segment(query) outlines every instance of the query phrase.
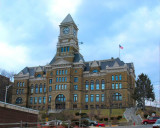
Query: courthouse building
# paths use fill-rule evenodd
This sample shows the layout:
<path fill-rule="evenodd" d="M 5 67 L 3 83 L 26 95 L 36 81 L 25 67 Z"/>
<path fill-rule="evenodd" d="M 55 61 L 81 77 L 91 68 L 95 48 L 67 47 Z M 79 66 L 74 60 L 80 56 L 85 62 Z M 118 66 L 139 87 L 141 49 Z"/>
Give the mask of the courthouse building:
<path fill-rule="evenodd" d="M 16 75 L 14 77 L 14 82 L 15 84 L 13 89 L 12 102 L 14 104 L 31 108 L 40 110 L 47 109 L 80 109 L 103 108 L 107 108 L 111 107 L 114 108 L 118 108 L 131 107 L 135 105 L 135 101 L 131 98 L 135 87 L 135 72 L 133 63 L 125 63 L 118 58 L 114 58 L 103 60 L 85 61 L 79 51 L 78 36 L 77 38 L 78 29 L 70 14 L 69 13 L 59 26 L 60 28 L 60 33 L 58 38 L 57 49 L 56 54 L 48 65 L 42 66 L 30 67 L 26 67 Z"/>

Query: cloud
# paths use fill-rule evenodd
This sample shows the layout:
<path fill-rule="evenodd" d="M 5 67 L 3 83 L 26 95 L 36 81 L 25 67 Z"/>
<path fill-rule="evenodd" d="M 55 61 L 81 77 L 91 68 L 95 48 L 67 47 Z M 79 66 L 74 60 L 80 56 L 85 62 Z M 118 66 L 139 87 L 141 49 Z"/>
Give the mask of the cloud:
<path fill-rule="evenodd" d="M 82 0 L 50 0 L 46 3 L 48 7 L 47 14 L 54 27 L 57 28 L 58 31 L 58 26 L 65 16 L 70 13 L 73 16 L 76 12 L 78 9 L 78 8 L 82 2 Z"/>
<path fill-rule="evenodd" d="M 12 46 L 8 44 L 5 42 L 0 42 L 0 67 L 3 69 L 11 70 L 15 70 L 15 67 L 21 67 L 25 65 L 26 65 L 27 62 L 29 62 L 28 49 L 26 47 L 22 46 L 18 45 L 20 46 Z"/>

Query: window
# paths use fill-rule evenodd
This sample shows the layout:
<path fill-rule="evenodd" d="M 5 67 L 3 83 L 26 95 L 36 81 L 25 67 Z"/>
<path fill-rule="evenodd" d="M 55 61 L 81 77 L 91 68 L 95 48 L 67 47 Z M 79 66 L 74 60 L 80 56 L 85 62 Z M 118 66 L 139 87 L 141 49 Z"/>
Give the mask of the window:
<path fill-rule="evenodd" d="M 34 98 L 34 103 L 37 104 L 37 97 Z"/>
<path fill-rule="evenodd" d="M 101 101 L 104 102 L 104 94 L 102 94 L 101 97 Z"/>
<path fill-rule="evenodd" d="M 74 102 L 77 102 L 78 101 L 78 97 L 77 94 L 74 94 Z"/>
<path fill-rule="evenodd" d="M 112 89 L 114 89 L 114 82 L 112 85 Z"/>
<path fill-rule="evenodd" d="M 116 101 L 121 101 L 122 99 L 122 97 L 120 93 L 114 93 L 113 96 L 113 100 Z"/>
<path fill-rule="evenodd" d="M 53 72 L 52 73 L 51 71 L 50 76 L 53 76 Z"/>
<path fill-rule="evenodd" d="M 46 85 L 44 83 L 44 94 L 46 91 Z"/>
<path fill-rule="evenodd" d="M 39 104 L 43 103 L 41 102 L 42 100 L 40 96 L 39 99 Z"/>
<path fill-rule="evenodd" d="M 17 88 L 16 92 L 17 96 L 19 94 L 19 90 Z"/>
<path fill-rule="evenodd" d="M 96 90 L 99 90 L 99 80 L 96 80 Z"/>
<path fill-rule="evenodd" d="M 61 77 L 59 77 L 59 82 L 61 82 Z"/>
<path fill-rule="evenodd" d="M 61 90 L 61 85 L 59 85 L 59 90 Z"/>
<path fill-rule="evenodd" d="M 103 79 L 101 82 L 102 90 L 106 89 L 105 88 L 105 81 Z"/>
<path fill-rule="evenodd" d="M 64 82 L 64 77 L 62 77 L 62 82 Z"/>
<path fill-rule="evenodd" d="M 24 88 L 25 84 L 23 81 L 23 86 Z"/>
<path fill-rule="evenodd" d="M 16 104 L 22 104 L 22 98 L 20 97 L 19 96 L 16 100 Z"/>
<path fill-rule="evenodd" d="M 114 75 L 112 75 L 112 81 L 114 81 Z"/>
<path fill-rule="evenodd" d="M 24 90 L 23 88 L 21 93 L 24 94 Z"/>
<path fill-rule="evenodd" d="M 89 90 L 89 82 L 87 81 L 86 80 L 85 85 L 86 90 Z"/>
<path fill-rule="evenodd" d="M 44 105 L 46 102 L 46 97 L 44 95 L 43 100 Z"/>
<path fill-rule="evenodd" d="M 96 70 L 91 71 L 94 73 L 97 73 L 99 71 L 95 69 Z"/>
<path fill-rule="evenodd" d="M 67 82 L 67 77 L 65 77 L 65 82 Z"/>
<path fill-rule="evenodd" d="M 77 73 L 77 70 L 75 70 L 75 73 Z"/>
<path fill-rule="evenodd" d="M 35 93 L 38 93 L 38 85 L 36 83 L 35 89 Z"/>
<path fill-rule="evenodd" d="M 61 47 L 61 52 L 63 52 L 63 47 Z"/>
<path fill-rule="evenodd" d="M 65 71 L 65 74 L 67 74 L 67 68 Z"/>
<path fill-rule="evenodd" d="M 78 90 L 78 85 L 74 85 L 74 90 Z"/>
<path fill-rule="evenodd" d="M 66 100 L 64 95 L 62 94 L 60 94 L 56 97 L 56 101 L 61 102 L 65 102 L 65 100 Z"/>
<path fill-rule="evenodd" d="M 64 86 L 62 85 L 61 87 L 63 91 L 64 87 Z"/>
<path fill-rule="evenodd" d="M 22 87 L 22 82 L 20 82 L 20 87 Z"/>
<path fill-rule="evenodd" d="M 67 52 L 69 52 L 70 47 L 68 45 L 67 48 Z"/>
<path fill-rule="evenodd" d="M 66 90 L 67 89 L 67 85 L 64 85 L 64 89 Z"/>
<path fill-rule="evenodd" d="M 99 102 L 99 94 L 96 94 L 96 102 Z"/>
<path fill-rule="evenodd" d="M 49 79 L 49 84 L 52 84 L 52 79 Z"/>
<path fill-rule="evenodd" d="M 40 84 L 39 92 L 42 93 L 42 84 Z"/>
<path fill-rule="evenodd" d="M 74 82 L 78 82 L 78 77 L 74 77 Z"/>
<path fill-rule="evenodd" d="M 85 95 L 85 102 L 88 102 L 88 95 Z"/>
<path fill-rule="evenodd" d="M 49 99 L 48 100 L 50 104 L 51 102 L 51 95 L 49 95 Z"/>
<path fill-rule="evenodd" d="M 38 74 L 37 77 L 41 77 L 41 74 Z"/>
<path fill-rule="evenodd" d="M 33 101 L 33 97 L 30 97 L 30 103 L 31 105 Z"/>
<path fill-rule="evenodd" d="M 58 82 L 58 77 L 56 77 L 56 82 Z"/>
<path fill-rule="evenodd" d="M 30 90 L 31 94 L 33 94 L 34 90 L 34 86 L 32 84 L 31 87 L 31 92 Z"/>
<path fill-rule="evenodd" d="M 56 72 L 56 75 L 58 75 L 58 69 Z"/>
<path fill-rule="evenodd" d="M 116 89 L 118 89 L 118 83 L 116 83 Z"/>
<path fill-rule="evenodd" d="M 21 89 L 19 89 L 19 94 L 21 94 Z"/>
<path fill-rule="evenodd" d="M 49 92 L 53 91 L 52 90 L 52 86 L 49 86 Z"/>
<path fill-rule="evenodd" d="M 62 70 L 62 74 L 64 75 L 64 70 Z"/>
<path fill-rule="evenodd" d="M 57 84 L 55 89 L 58 90 L 58 86 Z"/>
<path fill-rule="evenodd" d="M 118 81 L 118 75 L 114 76 L 116 77 L 116 81 Z"/>
<path fill-rule="evenodd" d="M 17 87 L 19 87 L 19 81 L 17 84 Z"/>
<path fill-rule="evenodd" d="M 59 75 L 61 75 L 61 70 L 59 70 Z"/>
<path fill-rule="evenodd" d="M 122 80 L 122 75 L 119 75 L 119 80 Z"/>
<path fill-rule="evenodd" d="M 91 80 L 91 90 L 94 90 L 94 82 L 95 81 Z"/>
<path fill-rule="evenodd" d="M 66 52 L 66 47 L 64 47 L 64 52 Z"/>
<path fill-rule="evenodd" d="M 91 102 L 94 102 L 94 96 L 95 95 L 91 94 L 91 99 L 90 97 Z"/>
<path fill-rule="evenodd" d="M 122 84 L 120 82 L 119 84 L 119 89 L 123 88 L 122 87 Z"/>

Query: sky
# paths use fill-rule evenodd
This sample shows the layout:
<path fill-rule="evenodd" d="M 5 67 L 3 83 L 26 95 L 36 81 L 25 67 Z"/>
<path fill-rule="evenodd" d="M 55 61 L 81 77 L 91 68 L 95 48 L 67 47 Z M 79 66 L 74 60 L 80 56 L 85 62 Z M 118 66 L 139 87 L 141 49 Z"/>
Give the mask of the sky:
<path fill-rule="evenodd" d="M 120 51 L 120 59 L 126 63 L 133 62 L 135 68 L 136 78 L 141 73 L 147 74 L 154 86 L 154 90 L 156 94 L 156 98 L 160 97 L 159 91 L 160 71 L 160 0 L 0 0 L 0 68 L 17 73 L 27 66 L 29 67 L 42 65 L 43 66 L 50 62 L 56 52 L 56 46 L 59 34 L 59 26 L 60 24 L 67 14 L 70 14 L 79 28 L 78 35 L 79 42 L 84 42 L 80 47 L 80 52 L 84 57 L 85 61 L 101 60 L 119 57 L 119 43 L 125 48 Z"/>

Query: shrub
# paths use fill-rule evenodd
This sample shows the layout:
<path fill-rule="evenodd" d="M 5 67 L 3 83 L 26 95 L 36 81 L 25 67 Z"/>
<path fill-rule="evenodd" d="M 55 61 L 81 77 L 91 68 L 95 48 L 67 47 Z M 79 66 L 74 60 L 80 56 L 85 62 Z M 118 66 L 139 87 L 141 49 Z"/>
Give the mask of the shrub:
<path fill-rule="evenodd" d="M 104 118 L 104 121 L 108 121 L 108 118 Z"/>
<path fill-rule="evenodd" d="M 78 116 L 81 114 L 78 112 L 76 112 L 75 115 Z"/>

